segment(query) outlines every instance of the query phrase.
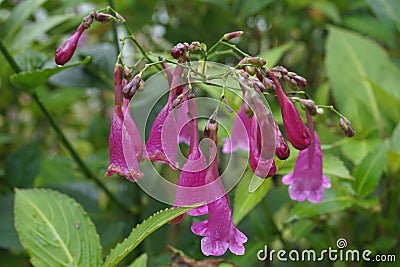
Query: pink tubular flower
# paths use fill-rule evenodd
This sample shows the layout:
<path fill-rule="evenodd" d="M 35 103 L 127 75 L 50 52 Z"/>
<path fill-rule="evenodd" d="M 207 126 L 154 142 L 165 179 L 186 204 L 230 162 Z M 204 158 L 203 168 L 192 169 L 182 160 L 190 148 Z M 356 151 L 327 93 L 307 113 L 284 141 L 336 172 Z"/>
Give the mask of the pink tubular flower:
<path fill-rule="evenodd" d="M 274 163 L 275 143 L 275 123 L 272 114 L 267 112 L 266 108 L 258 97 L 253 97 L 254 113 L 250 123 L 250 151 L 249 160 L 250 166 L 256 175 L 262 178 L 266 178 L 275 174 L 276 168 Z"/>
<path fill-rule="evenodd" d="M 223 196 L 214 201 L 207 204 L 208 210 L 208 219 L 203 221 L 193 222 L 191 229 L 196 235 L 204 236 L 201 241 L 201 249 L 204 255 L 221 256 L 229 249 L 233 253 L 239 255 L 243 255 L 245 251 L 243 244 L 247 241 L 247 237 L 242 232 L 237 229 L 232 220 L 231 213 L 232 213 L 228 196 L 225 193 Z M 216 156 L 207 170 L 206 183 L 214 183 L 213 186 L 218 188 L 213 190 L 224 190 L 222 183 L 218 180 L 219 176 L 218 167 L 218 161 Z M 210 119 L 207 125 L 209 136 L 217 145 L 217 125 L 216 121 Z"/>
<path fill-rule="evenodd" d="M 126 177 L 128 179 L 133 182 L 142 177 L 143 175 L 139 168 L 139 161 L 142 157 L 142 153 L 140 136 L 132 118 L 129 113 L 129 101 L 124 101 L 123 112 L 121 108 L 122 82 L 122 75 L 123 69 L 121 65 L 117 65 L 114 72 L 115 103 L 109 139 L 110 164 L 105 175 L 106 177 L 116 173 Z"/>
<path fill-rule="evenodd" d="M 310 130 L 313 134 L 311 141 L 311 145 L 306 149 L 299 152 L 294 171 L 283 177 L 282 182 L 285 184 L 289 185 L 289 192 L 291 199 L 301 202 L 307 199 L 312 203 L 316 203 L 322 201 L 324 194 L 324 188 L 330 188 L 331 186 L 329 178 L 323 175 L 322 168 L 322 161 L 323 155 L 321 149 L 319 137 L 312 127 L 312 119 L 310 123 L 309 115 L 307 114 Z"/>
<path fill-rule="evenodd" d="M 278 100 L 280 104 L 283 121 L 287 137 L 291 144 L 298 150 L 302 150 L 310 146 L 311 141 L 310 134 L 308 130 L 305 126 L 295 106 L 286 95 L 283 91 L 279 82 L 272 72 L 269 72 L 270 76 L 277 88 L 277 94 Z"/>
<path fill-rule="evenodd" d="M 250 125 L 250 118 L 245 114 L 244 105 L 243 103 L 233 123 L 231 133 L 231 137 L 223 139 L 224 145 L 222 149 L 222 153 L 231 153 L 239 149 L 245 151 L 249 151 L 249 147 Z"/>
<path fill-rule="evenodd" d="M 178 138 L 177 125 L 173 111 L 173 100 L 176 93 L 176 89 L 179 84 L 183 69 L 181 66 L 177 66 L 174 72 L 167 104 L 163 108 L 153 123 L 146 146 L 146 153 L 150 160 L 157 161 L 168 164 L 173 168 L 176 168 L 176 159 L 178 147 Z"/>
<path fill-rule="evenodd" d="M 290 155 L 290 150 L 286 142 L 286 141 L 282 135 L 277 124 L 275 122 L 275 130 L 276 148 L 275 153 L 276 155 L 279 159 L 283 160 L 287 159 Z"/>
<path fill-rule="evenodd" d="M 178 183 L 174 205 L 175 206 L 188 206 L 205 201 L 205 192 L 203 192 L 202 188 L 205 184 L 206 172 L 206 160 L 199 148 L 198 126 L 197 113 L 195 100 L 194 98 L 188 100 L 189 111 L 192 117 L 191 121 L 189 122 L 190 132 L 190 148 L 187 162 L 183 166 Z M 192 216 L 198 216 L 207 213 L 207 206 L 204 205 L 189 211 L 187 213 Z M 169 223 L 178 223 L 185 217 L 183 214 Z"/>

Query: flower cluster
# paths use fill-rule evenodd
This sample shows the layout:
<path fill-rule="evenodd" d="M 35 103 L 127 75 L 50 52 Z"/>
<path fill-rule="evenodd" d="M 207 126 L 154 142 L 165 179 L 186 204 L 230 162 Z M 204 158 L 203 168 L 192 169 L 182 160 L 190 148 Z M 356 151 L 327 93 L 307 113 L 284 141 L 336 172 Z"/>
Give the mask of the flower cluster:
<path fill-rule="evenodd" d="M 210 154 L 208 160 L 199 147 L 199 134 L 197 101 L 191 74 L 204 75 L 207 83 L 208 76 L 193 68 L 190 61 L 192 52 L 203 53 L 205 60 L 218 44 L 229 45 L 228 41 L 242 35 L 242 30 L 226 34 L 208 50 L 206 45 L 197 41 L 189 43 L 179 43 L 172 48 L 171 53 L 172 59 L 167 61 L 161 58 L 156 62 L 152 61 L 133 77 L 132 73 L 137 69 L 125 67 L 119 55 L 114 72 L 114 88 L 115 98 L 109 140 L 110 163 L 105 175 L 119 174 L 134 182 L 143 177 L 139 164 L 144 159 L 169 165 L 173 170 L 181 169 L 174 202 L 175 207 L 187 206 L 203 202 L 204 204 L 186 213 L 191 216 L 208 216 L 206 220 L 193 222 L 191 229 L 193 233 L 203 237 L 201 241 L 201 250 L 206 255 L 220 256 L 228 250 L 237 255 L 244 254 L 247 237 L 234 225 L 229 198 L 220 177 L 218 166 L 218 108 L 210 115 L 204 131 L 204 136 L 209 142 Z M 298 97 L 296 90 L 307 86 L 307 80 L 281 66 L 267 68 L 265 58 L 247 56 L 244 52 L 238 51 L 244 56 L 234 68 L 228 67 L 224 77 L 229 77 L 237 81 L 242 93 L 242 103 L 233 124 L 230 137 L 223 139 L 222 153 L 232 153 L 239 149 L 249 153 L 249 165 L 256 176 L 263 178 L 274 176 L 278 169 L 275 159 L 286 160 L 290 155 L 289 146 L 284 136 L 293 147 L 300 151 L 293 171 L 283 177 L 282 182 L 288 185 L 290 197 L 297 201 L 307 200 L 313 203 L 323 200 L 324 188 L 330 188 L 330 181 L 322 172 L 322 152 L 319 138 L 314 129 L 312 116 L 318 115 L 320 108 L 303 93 Z M 145 145 L 143 145 L 139 132 L 131 115 L 129 103 L 136 92 L 144 89 L 143 72 L 152 65 L 161 66 L 168 81 L 169 91 L 167 102 L 154 120 Z M 79 38 L 94 20 L 104 23 L 111 21 L 124 21 L 116 12 L 115 16 L 98 12 L 93 12 L 83 20 L 76 31 L 56 52 L 55 60 L 57 64 L 62 65 L 69 61 L 75 51 Z M 284 129 L 283 134 L 266 103 L 265 95 L 276 97 L 279 103 Z M 180 167 L 176 160 L 180 142 L 189 145 L 189 151 L 186 163 Z M 354 136 L 354 130 L 349 120 L 341 115 L 339 124 L 346 136 Z M 307 127 L 294 102 L 299 102 L 307 119 Z M 281 82 L 285 82 L 295 92 L 287 93 L 283 90 Z M 179 223 L 187 214 L 174 219 L 171 223 Z M 225 97 L 219 100 L 229 107 Z M 166 63 L 175 64 L 175 69 Z"/>

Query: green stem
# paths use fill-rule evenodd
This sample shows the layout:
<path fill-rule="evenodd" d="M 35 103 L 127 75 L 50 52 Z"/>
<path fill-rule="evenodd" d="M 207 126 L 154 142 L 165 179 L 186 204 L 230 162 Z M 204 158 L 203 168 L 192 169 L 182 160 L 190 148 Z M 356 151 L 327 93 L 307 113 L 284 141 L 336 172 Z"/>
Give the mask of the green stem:
<path fill-rule="evenodd" d="M 86 176 L 87 177 L 95 182 L 104 192 L 110 199 L 113 202 L 123 210 L 126 212 L 131 213 L 130 209 L 117 199 L 98 178 L 94 174 L 85 163 L 73 147 L 52 117 L 47 109 L 41 101 L 39 97 L 36 92 L 31 93 L 31 95 L 34 100 L 38 105 L 43 114 L 45 115 L 49 122 L 52 128 L 53 128 L 62 144 L 65 146 L 72 156 L 75 161 Z M 22 70 L 21 69 L 10 53 L 8 51 L 0 39 L 0 49 L 3 54 L 15 72 L 18 73 Z"/>
<path fill-rule="evenodd" d="M 116 21 L 112 21 L 113 29 L 113 36 L 114 42 L 117 48 L 119 49 L 119 42 L 117 29 L 117 25 Z M 114 9 L 114 5 L 113 0 L 108 0 L 108 3 L 111 8 Z"/>

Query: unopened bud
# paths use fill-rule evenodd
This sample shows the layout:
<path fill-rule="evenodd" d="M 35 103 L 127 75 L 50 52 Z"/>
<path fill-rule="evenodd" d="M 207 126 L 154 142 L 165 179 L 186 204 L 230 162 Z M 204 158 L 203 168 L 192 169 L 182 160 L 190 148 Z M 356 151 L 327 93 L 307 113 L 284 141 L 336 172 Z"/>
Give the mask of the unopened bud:
<path fill-rule="evenodd" d="M 343 117 L 339 119 L 339 125 L 340 127 L 344 132 L 347 137 L 353 137 L 355 133 L 354 129 L 351 124 L 351 123 L 347 118 Z"/>
<path fill-rule="evenodd" d="M 89 16 L 85 16 L 82 21 L 82 25 L 83 25 L 85 29 L 88 29 L 91 25 L 93 21 L 93 16 L 91 15 L 87 15 Z"/>
<path fill-rule="evenodd" d="M 313 100 L 309 99 L 301 99 L 300 102 L 301 107 L 305 110 L 308 111 L 310 115 L 316 115 L 317 113 L 317 109 L 315 104 Z"/>
<path fill-rule="evenodd" d="M 255 79 L 251 82 L 253 82 L 253 86 L 256 91 L 260 92 L 264 92 L 266 88 L 265 88 L 264 84 L 257 79 Z"/>
<path fill-rule="evenodd" d="M 251 66 L 245 66 L 244 68 L 247 73 L 252 76 L 256 74 L 256 70 L 255 67 Z"/>
<path fill-rule="evenodd" d="M 199 49 L 200 45 L 200 42 L 196 41 L 193 41 L 189 46 L 188 48 L 190 52 L 194 52 Z"/>
<path fill-rule="evenodd" d="M 260 81 L 262 82 L 263 80 L 263 76 L 262 72 L 260 68 L 256 68 L 256 76 L 259 80 Z"/>
<path fill-rule="evenodd" d="M 236 32 L 232 32 L 224 34 L 223 38 L 221 39 L 224 41 L 228 41 L 235 38 L 240 37 L 242 35 L 243 35 L 244 32 L 242 31 L 234 31 Z"/>
<path fill-rule="evenodd" d="M 293 78 L 297 81 L 298 88 L 299 87 L 303 88 L 307 86 L 307 82 L 306 79 L 301 76 L 297 75 Z"/>
<path fill-rule="evenodd" d="M 171 55 L 174 59 L 178 59 L 182 57 L 184 54 L 186 50 L 186 46 L 184 44 L 180 43 L 176 44 L 171 50 Z"/>
<path fill-rule="evenodd" d="M 69 61 L 72 57 L 76 49 L 79 39 L 86 28 L 85 27 L 83 23 L 81 23 L 75 33 L 69 38 L 56 50 L 55 55 L 55 62 L 59 65 L 63 65 Z"/>
<path fill-rule="evenodd" d="M 258 57 L 248 57 L 248 62 L 254 66 L 257 67 L 261 67 L 265 65 L 266 64 L 266 60 L 264 58 Z"/>
<path fill-rule="evenodd" d="M 115 19 L 112 15 L 100 12 L 93 11 L 92 13 L 91 11 L 91 14 L 94 18 L 96 21 L 103 23 L 107 23 L 114 20 Z"/>
<path fill-rule="evenodd" d="M 125 98 L 130 100 L 134 95 L 139 88 L 140 87 L 140 83 L 142 80 L 140 76 L 138 75 L 136 75 L 132 80 L 123 87 L 123 94 Z"/>

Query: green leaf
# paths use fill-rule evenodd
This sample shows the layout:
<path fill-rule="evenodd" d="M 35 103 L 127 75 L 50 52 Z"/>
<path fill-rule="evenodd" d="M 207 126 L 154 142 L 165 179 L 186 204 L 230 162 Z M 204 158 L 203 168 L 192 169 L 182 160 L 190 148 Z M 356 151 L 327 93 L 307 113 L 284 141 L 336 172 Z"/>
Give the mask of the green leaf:
<path fill-rule="evenodd" d="M 399 122 L 394 130 L 393 130 L 391 138 L 391 150 L 392 150 L 398 154 L 400 155 L 400 122 Z"/>
<path fill-rule="evenodd" d="M 16 5 L 8 18 L 1 27 L 0 36 L 3 40 L 4 43 L 8 43 L 11 38 L 14 37 L 19 28 L 23 26 L 28 18 L 47 0 L 31 0 L 29 1 L 24 1 Z"/>
<path fill-rule="evenodd" d="M 311 232 L 316 226 L 316 222 L 307 219 L 303 219 L 303 220 L 296 221 L 291 227 L 292 235 L 293 240 L 296 241 L 305 236 L 308 236 Z"/>
<path fill-rule="evenodd" d="M 257 204 L 261 202 L 271 186 L 271 179 L 264 179 L 264 181 L 261 185 L 255 192 L 251 193 L 248 190 L 252 180 L 255 176 L 252 171 L 248 170 L 243 176 L 241 180 L 237 186 L 235 190 L 234 204 L 233 211 L 233 215 L 232 217 L 235 224 L 238 224 L 249 212 L 255 208 Z"/>
<path fill-rule="evenodd" d="M 373 89 L 369 81 L 379 84 L 390 96 L 400 99 L 400 92 L 397 87 L 400 82 L 400 72 L 392 62 L 389 56 L 384 49 L 371 40 L 353 32 L 331 26 L 329 29 L 329 35 L 326 44 L 327 55 L 326 60 L 326 66 L 331 85 L 334 98 L 340 111 L 350 118 L 357 132 L 361 132 L 368 129 L 371 130 L 379 129 L 383 131 L 383 123 L 380 109 Z"/>
<path fill-rule="evenodd" d="M 52 16 L 43 21 L 32 23 L 23 28 L 12 40 L 10 43 L 11 50 L 15 50 L 27 47 L 29 46 L 31 42 L 56 26 L 70 19 L 76 15 L 74 14 L 68 14 L 66 15 L 58 15 Z"/>
<path fill-rule="evenodd" d="M 334 22 L 335 23 L 340 23 L 341 19 L 340 14 L 340 12 L 338 8 L 335 4 L 335 3 L 327 1 L 314 1 L 311 5 L 313 6 L 312 7 L 320 10 L 324 16 L 328 18 Z"/>
<path fill-rule="evenodd" d="M 146 253 L 144 253 L 137 258 L 129 265 L 126 267 L 146 267 L 147 265 L 148 257 Z"/>
<path fill-rule="evenodd" d="M 377 146 L 381 143 L 381 139 L 373 139 L 357 140 L 357 138 L 350 138 L 352 139 L 347 139 L 346 143 L 341 147 L 342 152 L 346 157 L 348 159 L 356 165 L 359 165 L 364 158 Z"/>
<path fill-rule="evenodd" d="M 84 267 L 99 266 L 102 260 L 102 251 L 99 238 L 94 225 L 88 216 L 79 204 L 74 200 L 56 191 L 43 189 L 25 189 L 27 190 L 16 189 L 15 194 L 15 226 L 21 242 L 31 259 L 31 263 L 35 266 L 39 267 L 44 266 L 80 266 Z"/>
<path fill-rule="evenodd" d="M 177 208 L 166 209 L 158 212 L 144 221 L 140 224 L 135 227 L 127 238 L 121 243 L 117 244 L 115 248 L 111 250 L 110 254 L 106 258 L 103 266 L 115 266 L 129 253 L 138 245 L 149 235 L 156 230 L 173 219 L 183 214 L 196 206 L 191 207 Z"/>
<path fill-rule="evenodd" d="M 34 180 L 40 169 L 41 155 L 38 142 L 34 142 L 20 147 L 15 151 L 8 155 L 5 161 L 5 179 L 7 180 L 10 187 L 30 187 L 33 183 Z"/>
<path fill-rule="evenodd" d="M 0 199 L 0 237 L 1 235 L 0 242 L 0 248 L 15 250 L 20 251 L 24 251 L 19 241 L 13 222 L 13 218 L 14 194 L 10 193 Z"/>
<path fill-rule="evenodd" d="M 46 83 L 51 76 L 59 72 L 69 68 L 89 63 L 91 59 L 90 57 L 87 57 L 82 61 L 64 66 L 52 68 L 42 69 L 31 71 L 22 72 L 15 74 L 11 75 L 11 81 L 15 86 L 20 88 L 21 90 L 28 91 Z"/>
<path fill-rule="evenodd" d="M 349 171 L 344 164 L 344 162 L 339 158 L 328 154 L 323 157 L 323 174 L 329 177 L 332 176 L 353 180 L 354 178 L 350 175 Z"/>
<path fill-rule="evenodd" d="M 400 32 L 400 2 L 397 0 L 368 0 L 366 1 L 376 15 L 381 19 L 386 22 L 390 24 L 394 24 L 399 32 Z"/>
<path fill-rule="evenodd" d="M 293 208 L 291 213 L 287 220 L 287 222 L 297 219 L 302 218 L 306 218 L 314 216 L 340 211 L 345 209 L 351 206 L 355 202 L 354 198 L 347 193 L 338 190 L 330 189 L 325 191 L 325 195 L 323 200 L 318 203 L 312 203 L 306 202 L 296 203 Z"/>
<path fill-rule="evenodd" d="M 353 188 L 360 197 L 366 197 L 374 191 L 378 184 L 380 179 L 387 160 L 387 155 L 390 148 L 390 141 L 386 140 L 368 155 L 353 171 L 352 176 L 356 178 L 353 184 Z"/>
<path fill-rule="evenodd" d="M 294 42 L 288 42 L 288 43 L 275 47 L 260 54 L 259 56 L 265 58 L 267 62 L 266 65 L 269 67 L 274 67 L 279 61 L 285 52 L 291 48 L 294 44 Z"/>

